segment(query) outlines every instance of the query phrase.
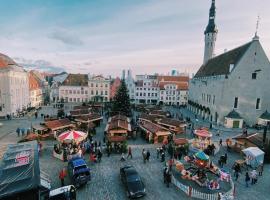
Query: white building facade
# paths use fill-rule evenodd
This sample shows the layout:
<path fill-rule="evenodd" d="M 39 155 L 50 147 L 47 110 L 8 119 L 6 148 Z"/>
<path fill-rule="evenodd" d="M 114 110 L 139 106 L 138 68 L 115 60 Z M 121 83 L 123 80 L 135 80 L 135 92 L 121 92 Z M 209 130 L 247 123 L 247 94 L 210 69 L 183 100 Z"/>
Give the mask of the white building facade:
<path fill-rule="evenodd" d="M 89 99 L 90 101 L 101 102 L 108 102 L 110 99 L 110 84 L 111 80 L 100 75 L 96 76 L 90 76 L 89 74 L 88 86 L 90 87 L 88 88 L 89 94 Z"/>
<path fill-rule="evenodd" d="M 159 90 L 157 76 L 153 75 L 138 75 L 136 76 L 135 91 L 135 103 L 139 104 L 140 103 L 153 104 L 157 104 L 159 99 Z"/>
<path fill-rule="evenodd" d="M 182 83 L 184 84 L 172 82 L 161 82 L 162 83 L 159 83 L 160 96 L 159 94 L 160 99 L 159 100 L 159 104 L 183 106 L 187 105 L 188 91 L 188 84 Z"/>
<path fill-rule="evenodd" d="M 86 74 L 69 74 L 65 80 L 59 87 L 60 101 L 63 100 L 65 101 L 63 102 L 73 103 L 77 103 L 88 102 L 88 95 L 89 97 L 88 88 L 88 75 Z"/>
<path fill-rule="evenodd" d="M 3 117 L 7 115 L 7 114 L 16 115 L 17 112 L 27 108 L 29 105 L 29 88 L 28 75 L 26 71 L 21 67 L 16 64 L 12 59 L 5 55 L 1 54 L 0 55 L 0 117 Z"/>

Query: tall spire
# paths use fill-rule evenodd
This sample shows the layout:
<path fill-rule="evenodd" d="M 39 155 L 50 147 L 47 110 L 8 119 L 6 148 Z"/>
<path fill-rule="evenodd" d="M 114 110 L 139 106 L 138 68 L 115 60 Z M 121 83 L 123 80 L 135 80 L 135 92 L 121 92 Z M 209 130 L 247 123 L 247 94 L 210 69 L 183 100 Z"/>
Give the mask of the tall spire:
<path fill-rule="evenodd" d="M 215 45 L 216 40 L 218 31 L 215 23 L 216 11 L 215 0 L 212 0 L 211 9 L 210 7 L 209 16 L 208 24 L 204 32 L 205 38 L 204 58 L 203 62 L 204 64 L 210 59 L 214 57 Z"/>
<path fill-rule="evenodd" d="M 256 26 L 256 29 L 255 34 L 253 38 L 253 40 L 259 40 L 258 31 L 260 19 L 260 16 L 258 15 Z"/>
<path fill-rule="evenodd" d="M 215 4 L 215 0 L 212 0 L 211 9 L 210 7 L 209 14 L 209 19 L 208 24 L 204 33 L 206 34 L 208 33 L 212 33 L 217 32 L 217 29 L 215 24 L 216 8 Z"/>

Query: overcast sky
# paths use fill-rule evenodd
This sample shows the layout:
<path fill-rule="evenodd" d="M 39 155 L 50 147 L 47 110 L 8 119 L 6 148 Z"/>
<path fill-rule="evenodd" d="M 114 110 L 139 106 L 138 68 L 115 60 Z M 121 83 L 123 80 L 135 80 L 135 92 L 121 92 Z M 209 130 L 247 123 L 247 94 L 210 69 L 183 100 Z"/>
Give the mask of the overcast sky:
<path fill-rule="evenodd" d="M 211 0 L 45 0 L 0 0 L 0 22 L 1 26 L 0 37 L 0 52 L 25 63 L 32 63 L 38 60 L 50 65 L 64 67 L 68 72 L 79 73 L 87 73 L 121 75 L 121 69 L 132 69 L 134 74 L 151 73 L 165 73 L 174 69 L 184 72 L 195 73 L 202 63 L 203 55 L 204 37 L 203 33 L 208 21 L 208 16 Z M 229 50 L 250 41 L 254 35 L 258 13 L 261 19 L 258 34 L 266 53 L 270 58 L 270 0 L 216 0 L 217 11 L 216 22 L 219 31 L 216 46 L 216 54 L 222 53 L 225 48 Z"/>

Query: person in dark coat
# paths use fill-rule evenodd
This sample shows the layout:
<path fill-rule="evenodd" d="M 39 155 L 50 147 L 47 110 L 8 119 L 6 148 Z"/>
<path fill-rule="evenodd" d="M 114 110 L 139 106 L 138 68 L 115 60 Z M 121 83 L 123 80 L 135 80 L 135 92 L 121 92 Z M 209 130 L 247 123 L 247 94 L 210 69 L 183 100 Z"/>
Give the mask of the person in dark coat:
<path fill-rule="evenodd" d="M 22 135 L 23 137 L 25 133 L 25 129 L 23 127 L 21 130 Z"/>
<path fill-rule="evenodd" d="M 250 179 L 250 177 L 248 172 L 246 172 L 245 179 L 246 187 L 248 187 Z"/>
<path fill-rule="evenodd" d="M 18 137 L 20 137 L 20 132 L 21 132 L 20 128 L 17 128 L 16 131 Z"/>
<path fill-rule="evenodd" d="M 132 151 L 130 146 L 128 149 L 128 154 L 127 159 L 130 157 L 132 160 Z"/>
<path fill-rule="evenodd" d="M 151 151 L 147 150 L 146 155 L 146 159 L 149 163 L 150 156 L 150 152 Z"/>
<path fill-rule="evenodd" d="M 161 156 L 161 162 L 164 162 L 165 160 L 165 155 L 164 151 L 162 151 Z"/>

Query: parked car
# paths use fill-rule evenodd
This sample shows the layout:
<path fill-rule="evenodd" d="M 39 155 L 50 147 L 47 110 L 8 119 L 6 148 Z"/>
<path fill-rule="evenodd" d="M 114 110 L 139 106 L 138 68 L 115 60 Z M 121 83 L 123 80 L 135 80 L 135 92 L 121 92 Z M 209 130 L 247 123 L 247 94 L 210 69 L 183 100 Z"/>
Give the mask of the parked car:
<path fill-rule="evenodd" d="M 69 185 L 67 186 L 61 187 L 50 191 L 49 193 L 49 197 L 45 199 L 52 200 L 76 200 L 76 189 L 73 185 Z"/>
<path fill-rule="evenodd" d="M 71 179 L 73 185 L 75 185 L 75 187 L 80 187 L 81 185 L 85 185 L 87 182 L 91 180 L 91 177 L 90 170 L 87 165 L 84 159 L 80 158 L 74 158 L 70 160 L 69 159 L 68 166 L 68 173 Z"/>
<path fill-rule="evenodd" d="M 121 180 L 124 185 L 126 188 L 127 192 L 127 196 L 130 198 L 137 198 L 142 197 L 146 195 L 146 192 L 144 184 L 136 170 L 133 166 L 125 166 L 120 168 L 120 174 Z"/>

